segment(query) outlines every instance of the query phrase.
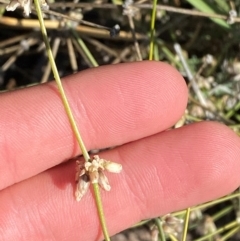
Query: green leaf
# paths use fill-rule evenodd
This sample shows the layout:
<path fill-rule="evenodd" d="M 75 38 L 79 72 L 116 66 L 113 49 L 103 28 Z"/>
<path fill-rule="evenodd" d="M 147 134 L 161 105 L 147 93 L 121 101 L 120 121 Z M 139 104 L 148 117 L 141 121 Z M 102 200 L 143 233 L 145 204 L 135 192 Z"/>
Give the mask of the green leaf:
<path fill-rule="evenodd" d="M 219 9 L 220 9 L 226 13 L 228 13 L 230 10 L 229 3 L 227 1 L 219 0 L 215 0 L 216 3 Z"/>
<path fill-rule="evenodd" d="M 216 7 L 216 5 L 211 5 L 205 0 L 185 0 L 188 2 L 193 6 L 200 11 L 205 13 L 209 13 L 218 14 Z M 230 29 L 230 27 L 224 20 L 215 18 L 210 18 L 212 21 L 216 23 L 222 27 L 224 27 L 226 29 Z"/>

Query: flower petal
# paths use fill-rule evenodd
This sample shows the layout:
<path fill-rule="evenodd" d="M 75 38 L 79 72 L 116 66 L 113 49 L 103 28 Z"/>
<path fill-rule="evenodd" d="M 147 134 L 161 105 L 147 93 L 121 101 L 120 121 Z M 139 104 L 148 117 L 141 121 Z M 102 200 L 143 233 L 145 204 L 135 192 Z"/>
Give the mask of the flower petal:
<path fill-rule="evenodd" d="M 77 201 L 80 201 L 84 195 L 85 195 L 89 188 L 90 183 L 89 180 L 88 176 L 86 175 L 82 175 L 84 176 L 81 176 L 77 184 L 77 187 L 75 193 L 75 197 Z"/>
<path fill-rule="evenodd" d="M 110 172 L 116 173 L 120 173 L 122 169 L 122 165 L 121 164 L 109 161 L 105 161 L 104 166 L 105 169 Z"/>
<path fill-rule="evenodd" d="M 99 174 L 99 184 L 104 190 L 109 191 L 110 191 L 111 187 L 109 183 L 108 179 L 103 172 L 100 171 Z"/>
<path fill-rule="evenodd" d="M 80 176 L 84 175 L 86 171 L 85 172 L 84 163 L 82 162 L 77 160 L 76 163 L 76 168 L 75 181 L 78 181 Z"/>
<path fill-rule="evenodd" d="M 21 5 L 22 5 L 22 8 L 23 6 L 25 16 L 29 16 L 29 15 L 31 12 L 31 0 L 24 0 Z"/>
<path fill-rule="evenodd" d="M 20 4 L 17 0 L 13 0 L 6 6 L 6 10 L 9 11 L 15 11 L 18 6 L 20 6 Z"/>

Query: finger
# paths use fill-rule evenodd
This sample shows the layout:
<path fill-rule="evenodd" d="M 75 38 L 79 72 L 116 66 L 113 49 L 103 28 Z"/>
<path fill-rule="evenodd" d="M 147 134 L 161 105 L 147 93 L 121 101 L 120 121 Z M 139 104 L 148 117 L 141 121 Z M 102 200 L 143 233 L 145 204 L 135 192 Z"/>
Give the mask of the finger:
<path fill-rule="evenodd" d="M 84 141 L 88 149 L 101 148 L 118 145 L 144 137 L 163 130 L 174 124 L 180 117 L 184 110 L 187 99 L 186 85 L 178 72 L 168 65 L 155 62 L 138 62 L 91 69 L 69 77 L 64 80 L 64 86 L 78 125 Z M 64 110 L 57 90 L 54 83 L 48 84 L 0 95 L 0 134 L 0 167 L 1 171 L 0 180 L 0 189 L 34 175 L 76 155 L 80 152 Z"/>
<path fill-rule="evenodd" d="M 238 137 L 226 127 L 218 124 L 209 122 L 190 125 L 173 131 L 168 131 L 130 143 L 107 152 L 102 153 L 102 157 L 122 163 L 124 168 L 122 174 L 107 174 L 112 187 L 111 192 L 102 192 L 103 204 L 110 233 L 113 234 L 132 225 L 140 220 L 157 216 L 181 209 L 225 195 L 239 186 L 240 181 L 239 170 L 240 142 Z M 0 200 L 1 215 L 0 220 L 0 236 L 1 240 L 24 240 L 28 239 L 41 240 L 98 240 L 102 238 L 92 192 L 88 192 L 79 204 L 73 199 L 74 162 L 68 162 L 30 179 L 1 191 Z"/>

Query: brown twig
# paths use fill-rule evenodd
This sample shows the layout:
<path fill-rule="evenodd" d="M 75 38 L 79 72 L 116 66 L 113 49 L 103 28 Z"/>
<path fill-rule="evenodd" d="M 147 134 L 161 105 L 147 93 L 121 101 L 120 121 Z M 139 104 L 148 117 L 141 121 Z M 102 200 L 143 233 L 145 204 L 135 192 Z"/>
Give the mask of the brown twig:
<path fill-rule="evenodd" d="M 110 37 L 109 32 L 103 29 L 97 29 L 92 27 L 84 26 L 80 25 L 75 28 L 76 31 L 83 34 L 88 36 L 97 37 L 105 39 L 118 40 L 132 41 L 132 34 L 129 32 L 121 31 L 119 35 L 113 38 Z M 24 28 L 39 28 L 39 25 L 38 20 L 32 19 L 19 19 L 11 17 L 6 17 L 4 16 L 0 18 L 0 24 L 2 24 L 8 26 Z M 45 24 L 47 29 L 61 29 L 61 22 L 56 20 L 45 20 Z M 139 39 L 145 39 L 148 38 L 144 35 L 143 35 L 136 33 L 136 38 Z"/>

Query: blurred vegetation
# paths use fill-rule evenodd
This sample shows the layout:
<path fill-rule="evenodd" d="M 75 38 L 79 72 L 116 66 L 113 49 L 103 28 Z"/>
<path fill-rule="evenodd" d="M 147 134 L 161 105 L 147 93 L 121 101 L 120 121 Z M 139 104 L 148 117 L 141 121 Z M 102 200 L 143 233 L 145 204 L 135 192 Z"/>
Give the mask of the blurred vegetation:
<path fill-rule="evenodd" d="M 182 73 L 189 87 L 189 103 L 185 114 L 175 127 L 202 120 L 213 120 L 221 122 L 229 126 L 239 135 L 240 131 L 240 104 L 239 100 L 240 78 L 240 20 L 237 16 L 240 12 L 240 1 L 236 0 L 159 0 L 157 7 L 154 42 L 154 60 L 167 62 L 174 66 Z M 148 59 L 150 38 L 150 27 L 152 7 L 152 2 L 147 0 L 121 2 L 121 0 L 96 0 L 80 2 L 76 1 L 56 1 L 52 0 L 48 2 L 51 11 L 45 10 L 46 26 L 61 77 L 99 65 L 113 64 Z M 23 10 L 19 8 L 13 12 L 5 11 L 5 7 L 10 2 L 6 0 L 0 0 L 0 90 L 6 91 L 21 87 L 42 83 L 53 79 L 49 65 L 34 8 L 27 19 L 23 14 Z M 190 223 L 189 240 L 240 240 L 238 219 L 240 215 L 238 193 L 226 201 L 207 207 L 193 209 Z M 183 217 L 183 213 L 178 213 L 180 219 L 174 221 L 174 228 L 167 222 L 172 216 L 161 217 L 164 221 L 164 230 L 167 237 L 173 240 L 175 236 L 179 239 L 182 224 L 179 220 Z M 149 232 L 153 237 L 154 230 L 158 229 L 155 220 L 148 220 L 138 224 L 149 228 Z M 120 35 L 111 38 L 110 33 L 117 24 L 121 27 Z"/>

